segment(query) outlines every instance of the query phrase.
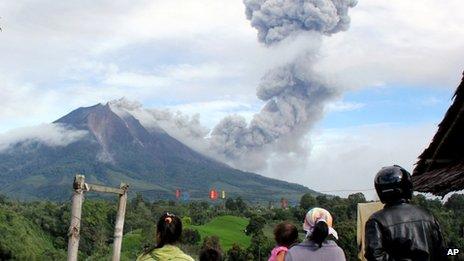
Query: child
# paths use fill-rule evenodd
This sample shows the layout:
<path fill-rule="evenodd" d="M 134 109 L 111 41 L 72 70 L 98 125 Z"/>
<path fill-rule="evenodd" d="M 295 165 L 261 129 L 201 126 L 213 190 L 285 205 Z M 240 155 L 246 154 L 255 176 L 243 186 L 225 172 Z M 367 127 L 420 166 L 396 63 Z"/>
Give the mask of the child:
<path fill-rule="evenodd" d="M 295 225 L 288 222 L 282 222 L 277 225 L 274 230 L 274 234 L 275 240 L 277 244 L 275 248 L 271 251 L 271 255 L 268 261 L 284 261 L 286 253 L 291 246 L 297 242 L 298 238 L 298 231 Z"/>

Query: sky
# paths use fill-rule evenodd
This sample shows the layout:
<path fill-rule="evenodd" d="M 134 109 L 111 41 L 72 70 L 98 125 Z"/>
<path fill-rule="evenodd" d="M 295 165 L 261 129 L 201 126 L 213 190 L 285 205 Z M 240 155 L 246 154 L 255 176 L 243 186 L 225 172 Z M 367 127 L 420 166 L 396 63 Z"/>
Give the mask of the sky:
<path fill-rule="evenodd" d="M 51 122 L 76 108 L 106 102 L 123 97 L 140 103 L 147 108 L 167 108 L 190 115 L 199 114 L 201 123 L 211 129 L 225 116 L 235 113 L 249 119 L 265 104 L 256 97 L 256 88 L 265 71 L 294 54 L 295 45 L 285 44 L 269 48 L 258 42 L 255 30 L 245 16 L 245 5 L 239 0 L 159 0 L 83 1 L 0 1 L 0 141 L 25 128 Z M 302 184 L 316 190 L 345 196 L 360 189 L 369 197 L 374 197 L 372 179 L 381 166 L 399 164 L 411 171 L 418 156 L 430 141 L 452 100 L 453 92 L 462 78 L 464 50 L 464 17 L 459 13 L 464 7 L 462 0 L 435 1 L 361 0 L 349 12 L 352 26 L 346 31 L 323 38 L 314 69 L 343 91 L 340 97 L 326 106 L 324 116 L 307 134 L 304 140 L 308 152 L 292 165 L 276 157 L 267 168 L 257 173 Z"/>

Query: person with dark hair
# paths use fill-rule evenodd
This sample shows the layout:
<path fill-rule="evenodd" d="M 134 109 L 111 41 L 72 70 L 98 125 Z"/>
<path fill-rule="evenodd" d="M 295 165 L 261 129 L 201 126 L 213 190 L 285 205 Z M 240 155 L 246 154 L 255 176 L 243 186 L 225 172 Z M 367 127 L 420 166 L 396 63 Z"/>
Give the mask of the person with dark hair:
<path fill-rule="evenodd" d="M 205 248 L 200 251 L 199 260 L 202 261 L 222 261 L 223 259 L 222 254 L 218 249 L 212 248 Z"/>
<path fill-rule="evenodd" d="M 306 215 L 303 226 L 303 229 L 307 232 L 305 241 L 291 248 L 287 253 L 285 257 L 285 261 L 344 261 L 346 260 L 344 252 L 331 238 L 338 239 L 338 233 L 332 228 L 333 219 L 331 215 L 327 210 L 320 208 L 312 208 Z"/>
<path fill-rule="evenodd" d="M 413 186 L 409 172 L 397 165 L 382 168 L 377 174 L 374 180 L 375 188 L 380 199 L 385 205 L 383 209 L 374 213 L 367 221 L 365 227 L 365 237 L 366 241 L 365 252 L 366 259 L 370 261 L 397 260 L 423 261 L 446 260 L 446 256 L 444 256 L 444 242 L 440 227 L 437 221 L 431 214 L 419 207 L 409 203 L 413 193 Z"/>
<path fill-rule="evenodd" d="M 156 245 L 146 251 L 136 259 L 139 261 L 172 261 L 176 260 L 183 261 L 193 261 L 194 259 L 187 255 L 182 252 L 176 245 L 179 241 L 182 233 L 182 223 L 180 218 L 170 213 L 162 214 L 157 223 L 156 230 Z"/>
<path fill-rule="evenodd" d="M 293 244 L 297 243 L 298 237 L 298 231 L 295 225 L 291 223 L 287 222 L 281 222 L 275 227 L 274 232 L 274 237 L 277 244 L 271 252 L 271 255 L 268 261 L 285 261 L 285 256 L 288 250 Z"/>

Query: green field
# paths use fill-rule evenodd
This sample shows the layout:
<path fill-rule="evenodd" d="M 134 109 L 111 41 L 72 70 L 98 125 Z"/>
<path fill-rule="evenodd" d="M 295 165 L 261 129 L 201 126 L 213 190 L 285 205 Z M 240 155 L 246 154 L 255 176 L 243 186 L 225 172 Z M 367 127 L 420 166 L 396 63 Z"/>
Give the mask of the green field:
<path fill-rule="evenodd" d="M 194 225 L 186 226 L 187 228 L 196 229 L 200 233 L 202 241 L 207 236 L 212 236 L 214 235 L 219 237 L 221 246 L 224 251 L 226 251 L 231 248 L 235 242 L 243 248 L 247 248 L 249 246 L 251 238 L 243 233 L 248 223 L 248 219 L 241 217 L 226 215 L 224 216 L 220 216 L 213 219 L 204 225 L 196 226 Z M 142 246 L 141 230 L 137 229 L 124 235 L 121 260 L 129 260 L 141 253 L 141 244 Z"/>
<path fill-rule="evenodd" d="M 234 243 L 236 243 L 245 249 L 249 246 L 251 238 L 244 233 L 245 228 L 248 224 L 248 219 L 240 217 L 227 215 L 225 216 L 220 216 L 215 218 L 208 223 L 204 225 L 198 226 L 190 226 L 190 228 L 198 229 L 203 241 L 203 237 L 215 235 L 219 237 L 222 248 L 226 251 L 231 248 Z"/>

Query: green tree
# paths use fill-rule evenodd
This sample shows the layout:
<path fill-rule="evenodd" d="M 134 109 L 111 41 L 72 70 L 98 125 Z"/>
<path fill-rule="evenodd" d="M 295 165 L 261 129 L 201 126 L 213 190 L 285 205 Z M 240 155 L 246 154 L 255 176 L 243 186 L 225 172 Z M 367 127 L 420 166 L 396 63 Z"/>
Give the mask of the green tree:
<path fill-rule="evenodd" d="M 237 197 L 235 200 L 235 203 L 238 211 L 240 211 L 242 213 L 246 211 L 248 207 L 246 203 L 245 203 L 241 197 Z"/>
<path fill-rule="evenodd" d="M 464 195 L 462 194 L 453 194 L 446 202 L 444 205 L 444 207 L 451 210 L 455 213 L 464 213 Z"/>
<path fill-rule="evenodd" d="M 186 244 L 192 245 L 196 245 L 200 242 L 201 238 L 201 236 L 198 230 L 194 229 L 186 228 L 188 229 L 184 229 L 182 235 L 182 242 Z"/>
<path fill-rule="evenodd" d="M 347 199 L 348 199 L 349 204 L 353 204 L 357 205 L 359 203 L 365 203 L 366 201 L 366 199 L 363 193 L 359 192 L 359 193 L 350 194 Z"/>
<path fill-rule="evenodd" d="M 344 250 L 347 260 L 358 260 L 357 257 L 358 251 L 356 239 L 356 220 L 344 220 L 336 223 L 336 229 L 339 235 L 338 245 Z"/>
<path fill-rule="evenodd" d="M 204 238 L 203 243 L 201 248 L 204 249 L 215 249 L 222 253 L 222 248 L 220 244 L 220 240 L 218 236 L 212 235 L 214 236 L 208 236 Z"/>
<path fill-rule="evenodd" d="M 183 226 L 190 226 L 192 222 L 192 220 L 189 216 L 185 216 L 182 218 L 182 222 Z"/>
<path fill-rule="evenodd" d="M 292 207 L 294 208 L 290 208 L 291 213 L 292 211 L 293 218 L 300 222 L 302 222 L 303 221 L 308 210 L 298 207 Z"/>
<path fill-rule="evenodd" d="M 232 247 L 227 251 L 227 260 L 230 261 L 247 261 L 247 253 L 245 249 L 241 248 L 239 244 L 234 243 Z"/>
<path fill-rule="evenodd" d="M 229 211 L 233 211 L 237 210 L 237 205 L 233 199 L 231 198 L 227 198 L 225 204 L 226 209 L 231 210 Z"/>
<path fill-rule="evenodd" d="M 274 215 L 273 219 L 276 220 L 290 220 L 292 217 L 292 212 L 290 212 L 290 210 L 286 209 L 278 208 L 273 210 L 274 211 Z"/>
<path fill-rule="evenodd" d="M 271 251 L 274 246 L 274 242 L 269 239 L 261 232 L 257 234 L 253 234 L 250 245 L 247 250 L 253 257 L 253 260 L 266 260 L 268 257 Z"/>
<path fill-rule="evenodd" d="M 320 195 L 316 197 L 317 202 L 317 206 L 327 209 L 329 209 L 333 202 L 333 198 L 331 201 L 327 196 L 323 195 Z"/>
<path fill-rule="evenodd" d="M 254 235 L 262 233 L 262 229 L 263 229 L 266 223 L 266 220 L 261 216 L 256 215 L 252 215 L 250 218 L 249 223 L 246 228 L 245 234 L 248 235 Z"/>
<path fill-rule="evenodd" d="M 311 194 L 309 193 L 307 193 L 303 195 L 300 200 L 300 208 L 301 208 L 307 211 L 308 210 L 311 208 L 315 207 L 317 204 L 316 198 Z"/>
<path fill-rule="evenodd" d="M 357 193 L 353 194 L 350 194 L 348 197 L 348 205 L 347 212 L 348 218 L 352 219 L 357 217 L 357 205 L 360 203 L 365 203 L 366 201 L 365 197 L 363 193 Z"/>
<path fill-rule="evenodd" d="M 421 194 L 413 196 L 411 201 L 412 203 L 421 207 L 426 208 L 428 207 L 428 203 L 426 197 L 424 195 Z"/>
<path fill-rule="evenodd" d="M 127 209 L 131 210 L 135 209 L 140 205 L 145 205 L 145 201 L 142 194 L 137 192 L 136 197 L 135 197 L 131 200 L 129 204 L 129 208 Z"/>

